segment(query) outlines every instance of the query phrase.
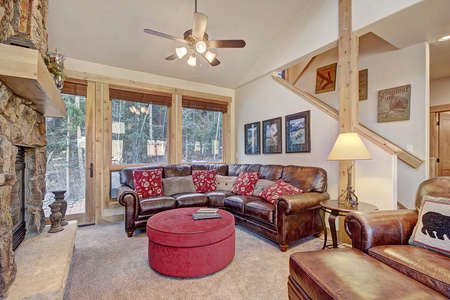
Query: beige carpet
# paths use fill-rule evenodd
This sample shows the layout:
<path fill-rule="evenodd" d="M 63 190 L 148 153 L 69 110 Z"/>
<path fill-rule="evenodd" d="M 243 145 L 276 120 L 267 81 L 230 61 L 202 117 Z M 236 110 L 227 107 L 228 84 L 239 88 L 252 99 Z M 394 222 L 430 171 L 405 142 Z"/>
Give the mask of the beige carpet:
<path fill-rule="evenodd" d="M 284 253 L 280 251 L 277 245 L 236 225 L 236 255 L 232 262 L 225 268 L 213 274 L 201 277 L 186 279 L 178 279 L 158 274 L 149 267 L 147 255 L 147 238 L 144 231 L 130 238 L 126 236 L 123 222 L 112 224 L 84 227 L 78 229 L 69 277 L 66 289 L 65 299 L 165 299 L 217 299 L 226 300 L 253 299 L 264 300 L 287 299 L 288 262 L 290 254 L 301 251 L 320 250 L 324 241 L 319 238 L 307 238 L 295 244 Z"/>

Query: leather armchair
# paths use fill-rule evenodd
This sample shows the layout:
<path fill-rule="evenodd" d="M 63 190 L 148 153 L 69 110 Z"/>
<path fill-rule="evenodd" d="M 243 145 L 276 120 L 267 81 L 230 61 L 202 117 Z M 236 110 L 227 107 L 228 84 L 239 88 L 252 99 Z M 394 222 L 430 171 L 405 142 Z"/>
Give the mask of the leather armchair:
<path fill-rule="evenodd" d="M 345 220 L 345 229 L 352 240 L 352 247 L 367 253 L 370 248 L 381 245 L 407 245 L 410 237 L 417 222 L 418 214 L 424 194 L 436 197 L 441 197 L 450 198 L 450 177 L 436 177 L 422 182 L 417 189 L 415 201 L 415 208 L 413 209 L 386 211 L 375 211 L 353 212 L 348 215 Z"/>

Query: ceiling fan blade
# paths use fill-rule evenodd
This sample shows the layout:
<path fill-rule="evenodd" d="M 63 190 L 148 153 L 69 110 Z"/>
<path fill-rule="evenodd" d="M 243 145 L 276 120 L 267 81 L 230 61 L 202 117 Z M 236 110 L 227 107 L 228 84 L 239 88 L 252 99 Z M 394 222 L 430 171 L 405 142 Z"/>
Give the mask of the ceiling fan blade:
<path fill-rule="evenodd" d="M 144 32 L 148 34 L 154 35 L 160 37 L 169 39 L 181 42 L 187 44 L 189 43 L 186 40 L 173 36 L 163 33 L 154 30 L 148 29 L 144 29 Z"/>
<path fill-rule="evenodd" d="M 208 17 L 204 14 L 199 12 L 195 12 L 194 15 L 192 31 L 192 35 L 198 40 L 202 40 L 206 29 Z"/>
<path fill-rule="evenodd" d="M 210 62 L 211 66 L 216 66 L 220 64 L 220 62 L 217 58 L 214 58 L 214 59 L 211 63 Z"/>
<path fill-rule="evenodd" d="M 177 54 L 175 53 L 165 58 L 165 60 L 174 60 L 178 58 Z"/>
<path fill-rule="evenodd" d="M 244 40 L 212 40 L 208 41 L 208 46 L 211 48 L 241 48 L 245 47 L 246 43 Z"/>
<path fill-rule="evenodd" d="M 219 65 L 220 63 L 220 62 L 217 58 L 213 57 L 215 58 L 211 61 L 213 62 L 209 62 L 209 61 L 206 57 L 204 53 L 202 54 L 200 54 L 208 63 L 209 64 L 214 67 Z"/>

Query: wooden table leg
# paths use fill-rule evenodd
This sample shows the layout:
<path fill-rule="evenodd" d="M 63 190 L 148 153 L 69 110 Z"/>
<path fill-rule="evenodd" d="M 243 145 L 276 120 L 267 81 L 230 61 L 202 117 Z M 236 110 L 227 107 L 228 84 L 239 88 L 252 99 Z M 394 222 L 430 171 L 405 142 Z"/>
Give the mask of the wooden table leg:
<path fill-rule="evenodd" d="M 337 248 L 338 246 L 337 236 L 336 227 L 336 218 L 338 217 L 338 213 L 337 213 L 334 211 L 332 211 L 329 216 L 328 221 L 329 221 L 330 231 L 332 238 L 333 248 Z"/>
<path fill-rule="evenodd" d="M 327 240 L 327 229 L 325 221 L 325 211 L 322 217 L 322 214 L 320 214 L 320 217 L 323 225 L 324 231 L 324 242 L 322 250 L 324 250 L 326 248 Z"/>

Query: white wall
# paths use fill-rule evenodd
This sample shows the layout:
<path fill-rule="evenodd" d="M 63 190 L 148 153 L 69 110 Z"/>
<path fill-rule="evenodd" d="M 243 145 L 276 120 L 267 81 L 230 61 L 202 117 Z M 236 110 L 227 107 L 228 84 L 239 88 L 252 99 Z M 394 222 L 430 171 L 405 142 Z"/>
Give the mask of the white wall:
<path fill-rule="evenodd" d="M 448 78 L 445 78 L 434 80 L 430 82 L 430 105 L 432 106 L 450 104 L 450 77 L 446 77 Z"/>
<path fill-rule="evenodd" d="M 334 199 L 338 194 L 338 164 L 326 160 L 338 133 L 338 122 L 300 98 L 271 79 L 269 74 L 242 86 L 236 90 L 236 118 L 238 163 L 265 163 L 312 165 L 323 167 L 328 173 L 330 195 Z M 428 84 L 428 44 L 419 44 L 400 50 L 392 50 L 360 57 L 359 69 L 368 69 L 368 100 L 360 101 L 360 122 L 374 131 L 403 148 L 407 145 L 413 145 L 413 154 L 428 162 Z M 417 186 L 427 178 L 428 163 L 424 163 L 419 169 L 414 169 L 365 140 L 365 143 L 374 158 L 370 161 L 357 161 L 355 165 L 356 193 L 361 201 L 371 203 L 382 209 L 395 209 L 397 199 L 408 207 L 414 207 L 414 198 Z M 286 154 L 283 146 L 283 154 L 259 155 L 244 155 L 244 124 L 287 115 L 306 110 L 311 110 L 311 133 L 312 153 Z M 378 91 L 411 83 L 411 101 L 410 120 L 384 123 L 377 123 Z M 315 72 L 318 67 L 337 62 L 337 50 L 332 49 L 317 57 L 297 85 L 302 90 L 315 94 Z M 335 91 L 315 95 L 320 99 L 338 109 L 338 82 Z M 283 126 L 283 140 L 285 131 Z"/>
<path fill-rule="evenodd" d="M 331 176 L 339 172 L 339 164 L 334 161 L 327 161 L 326 159 L 338 134 L 338 122 L 302 99 L 272 79 L 271 75 L 266 75 L 247 84 L 237 89 L 235 94 L 236 99 L 235 110 L 237 136 L 237 163 L 244 163 L 279 164 L 285 165 L 289 164 L 307 166 L 316 166 L 324 168 Z M 244 142 L 244 124 L 270 119 L 282 116 L 282 144 L 283 154 L 273 154 L 245 155 Z M 293 153 L 285 154 L 285 115 L 301 112 L 310 110 L 310 119 L 311 153 Z M 336 180 L 329 180 L 328 190 L 334 198 L 338 197 L 337 192 Z"/>

